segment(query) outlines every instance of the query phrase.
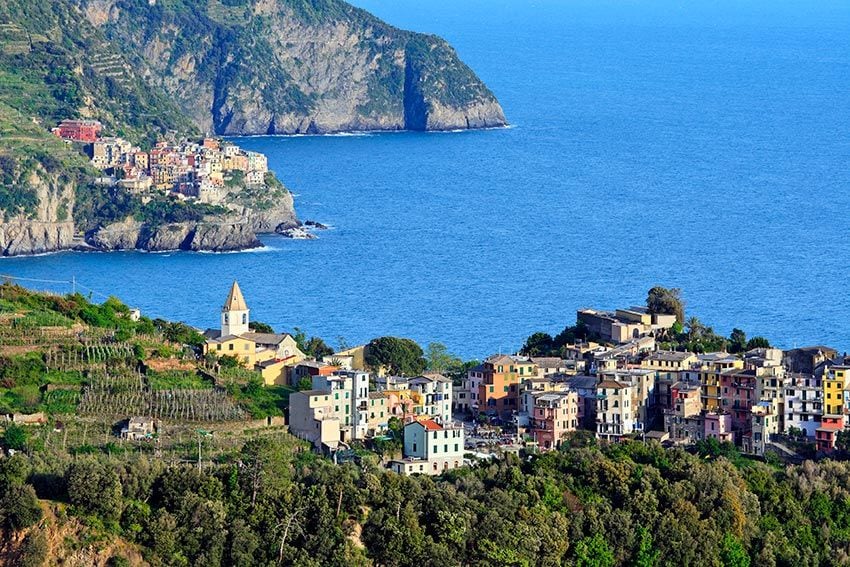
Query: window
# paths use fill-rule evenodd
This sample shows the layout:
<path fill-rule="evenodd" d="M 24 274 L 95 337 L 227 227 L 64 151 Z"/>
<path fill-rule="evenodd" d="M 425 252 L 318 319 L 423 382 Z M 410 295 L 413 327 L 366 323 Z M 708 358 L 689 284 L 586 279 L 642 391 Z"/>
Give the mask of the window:
<path fill-rule="evenodd" d="M 220 351 L 222 350 L 222 345 L 220 344 L 217 345 L 217 350 Z"/>
<path fill-rule="evenodd" d="M 242 317 L 242 324 L 244 325 L 248 323 L 247 318 L 247 314 L 243 314 Z"/>
<path fill-rule="evenodd" d="M 234 349 L 234 345 L 235 344 L 231 343 L 227 346 L 229 347 L 228 350 L 233 351 Z"/>
<path fill-rule="evenodd" d="M 226 313 L 224 315 L 224 322 L 225 324 L 229 324 L 229 315 L 230 314 Z"/>
<path fill-rule="evenodd" d="M 417 444 L 415 441 L 413 444 L 413 452 L 416 452 L 417 450 Z"/>

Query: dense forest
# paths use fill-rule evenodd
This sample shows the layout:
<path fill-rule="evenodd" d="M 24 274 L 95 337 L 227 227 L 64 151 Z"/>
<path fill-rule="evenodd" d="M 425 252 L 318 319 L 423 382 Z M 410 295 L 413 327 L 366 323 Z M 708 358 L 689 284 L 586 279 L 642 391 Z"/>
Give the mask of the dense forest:
<path fill-rule="evenodd" d="M 190 465 L 170 466 L 144 456 L 92 454 L 61 458 L 38 452 L 0 460 L 1 523 L 8 534 L 17 530 L 17 560 L 35 566 L 49 551 L 36 498 L 58 501 L 93 530 L 139 545 L 146 560 L 155 565 L 553 565 L 600 566 L 703 565 L 842 565 L 850 559 L 850 465 L 835 460 L 785 467 L 741 459 L 732 447 L 707 442 L 694 454 L 636 442 L 599 448 L 591 438 L 578 433 L 566 449 L 541 455 L 516 456 L 450 472 L 441 478 L 396 476 L 368 457 L 358 464 L 336 465 L 305 450 L 298 442 L 284 437 L 255 437 L 233 454 L 200 471 Z M 125 557 L 114 556 L 110 564 L 127 564 Z"/>

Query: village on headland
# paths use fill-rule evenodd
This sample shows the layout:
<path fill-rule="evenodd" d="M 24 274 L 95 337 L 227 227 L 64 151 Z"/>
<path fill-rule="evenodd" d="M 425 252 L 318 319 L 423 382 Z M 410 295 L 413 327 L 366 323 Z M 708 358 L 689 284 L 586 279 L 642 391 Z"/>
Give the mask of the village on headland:
<path fill-rule="evenodd" d="M 148 152 L 119 137 L 101 137 L 103 125 L 97 120 L 66 119 L 50 131 L 65 141 L 84 144 L 92 165 L 107 175 L 99 179 L 101 183 L 119 186 L 144 198 L 154 191 L 182 199 L 215 205 L 223 203 L 227 195 L 226 186 L 237 177 L 248 186 L 263 187 L 268 181 L 268 160 L 262 153 L 241 150 L 237 145 L 214 138 L 205 138 L 200 142 L 177 142 L 159 141 Z"/>
<path fill-rule="evenodd" d="M 556 450 L 586 436 L 600 443 L 657 442 L 665 446 L 734 445 L 742 455 L 796 461 L 850 449 L 846 428 L 850 414 L 850 357 L 824 345 L 781 351 L 759 337 L 748 340 L 737 328 L 727 341 L 692 317 L 685 324 L 677 290 L 652 289 L 646 306 L 607 311 L 578 309 L 576 323 L 554 338 L 541 332 L 531 336 L 519 354 L 494 354 L 479 362 L 462 363 L 445 353 L 445 347 L 430 345 L 427 354 L 411 340 L 388 337 L 334 351 L 319 338 L 308 339 L 302 332 L 280 333 L 252 320 L 249 305 L 236 281 L 219 310 L 220 326 L 200 333 L 184 325 L 156 320 L 155 324 L 113 299 L 102 304 L 117 331 L 62 322 L 62 316 L 21 312 L 7 297 L 42 297 L 10 283 L 3 284 L 0 294 L 5 329 L 0 335 L 0 349 L 7 375 L 21 357 L 39 364 L 33 379 L 38 389 L 27 407 L 41 411 L 10 410 L 11 399 L 25 397 L 12 376 L 4 380 L 0 400 L 8 413 L 6 428 L 66 421 L 62 412 L 120 420 L 111 433 L 127 442 L 159 447 L 180 424 L 204 423 L 205 431 L 222 424 L 282 428 L 317 452 L 341 463 L 371 453 L 396 473 L 434 475 L 509 453 L 534 453 Z M 281 411 L 254 412 L 258 400 Z M 48 296 L 37 301 L 62 305 L 64 298 Z M 719 340 L 726 348 L 712 352 L 704 348 Z M 76 378 L 62 385 L 61 372 Z M 132 344 L 133 332 L 143 339 Z"/>

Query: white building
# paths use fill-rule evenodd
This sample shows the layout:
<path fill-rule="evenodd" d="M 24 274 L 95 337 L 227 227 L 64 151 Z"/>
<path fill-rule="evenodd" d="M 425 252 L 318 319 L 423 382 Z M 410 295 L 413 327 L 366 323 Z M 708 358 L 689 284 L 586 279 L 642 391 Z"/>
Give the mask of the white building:
<path fill-rule="evenodd" d="M 626 384 L 611 380 L 603 380 L 597 385 L 596 428 L 598 438 L 609 441 L 617 441 L 624 436 L 634 432 L 636 424 L 632 406 L 633 393 L 634 387 Z"/>
<path fill-rule="evenodd" d="M 442 425 L 452 424 L 452 381 L 444 376 L 434 373 L 430 373 L 408 379 L 408 388 L 414 393 L 419 394 L 419 406 L 417 410 L 418 415 L 427 416 Z"/>
<path fill-rule="evenodd" d="M 483 379 L 484 366 L 480 364 L 468 371 L 461 387 L 453 393 L 452 401 L 456 411 L 461 412 L 465 411 L 470 412 L 476 411 L 479 407 L 479 389 Z"/>
<path fill-rule="evenodd" d="M 390 468 L 400 474 L 420 474 L 437 475 L 449 470 L 457 468 L 463 465 L 464 446 L 464 430 L 462 426 L 450 426 L 444 427 L 432 420 L 410 422 L 404 429 L 404 460 L 390 461 Z"/>
<path fill-rule="evenodd" d="M 805 374 L 790 374 L 785 382 L 784 417 L 784 429 L 786 434 L 791 427 L 803 430 L 807 437 L 814 438 L 817 430 L 821 425 L 821 418 L 823 414 L 823 395 L 822 380 L 820 376 Z"/>

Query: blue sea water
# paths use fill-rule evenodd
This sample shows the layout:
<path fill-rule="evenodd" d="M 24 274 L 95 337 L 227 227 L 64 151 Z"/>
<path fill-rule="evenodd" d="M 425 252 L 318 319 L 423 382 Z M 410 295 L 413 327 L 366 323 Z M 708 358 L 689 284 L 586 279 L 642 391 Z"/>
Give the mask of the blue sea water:
<path fill-rule="evenodd" d="M 263 251 L 232 254 L 70 253 L 0 261 L 0 273 L 43 279 L 76 279 L 98 293 L 117 294 L 149 315 L 178 319 L 203 327 L 215 325 L 230 282 L 238 277 L 255 317 L 283 330 L 298 326 L 335 344 L 340 335 L 351 345 L 384 334 L 406 335 L 424 343 L 440 340 L 465 358 L 518 349 L 524 337 L 536 330 L 555 332 L 574 321 L 577 307 L 614 307 L 642 303 L 647 289 L 657 284 L 682 288 L 689 312 L 727 335 L 734 325 L 786 347 L 823 343 L 850 350 L 850 2 L 756 1 L 593 0 L 360 0 L 356 3 L 398 26 L 443 35 L 498 96 L 513 127 L 493 131 L 242 139 L 242 146 L 269 154 L 271 166 L 295 194 L 299 216 L 334 226 L 310 242 L 268 237 Z"/>

